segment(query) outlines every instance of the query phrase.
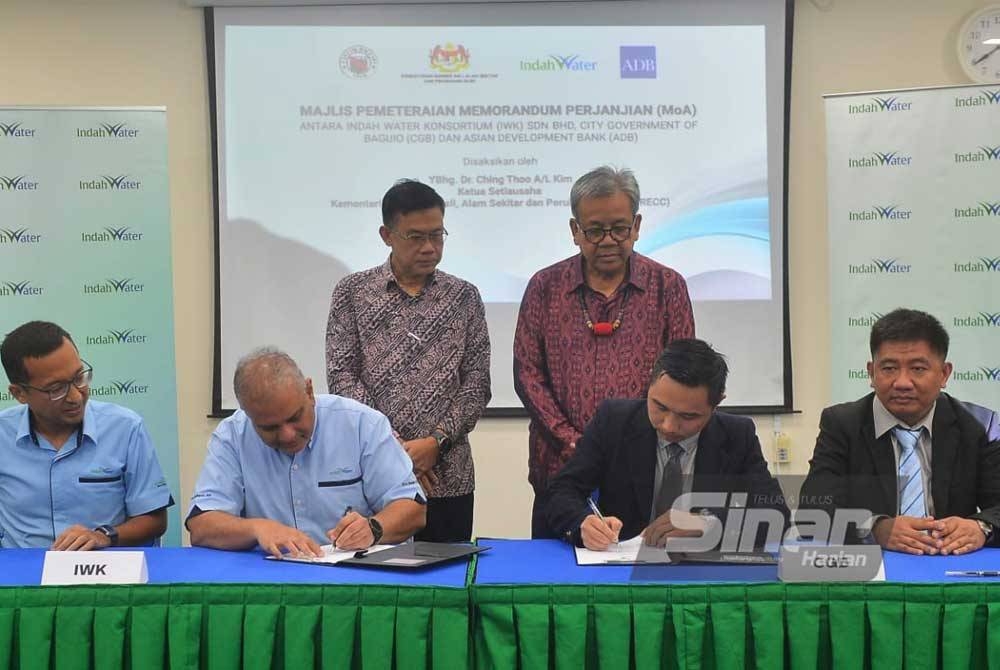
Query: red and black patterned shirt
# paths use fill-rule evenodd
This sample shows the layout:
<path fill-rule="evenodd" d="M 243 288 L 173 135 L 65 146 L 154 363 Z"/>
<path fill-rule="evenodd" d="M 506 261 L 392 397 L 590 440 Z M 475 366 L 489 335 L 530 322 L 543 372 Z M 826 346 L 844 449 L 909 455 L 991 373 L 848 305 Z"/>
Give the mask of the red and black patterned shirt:
<path fill-rule="evenodd" d="M 637 398 L 645 396 L 653 363 L 669 340 L 694 337 L 694 319 L 685 279 L 675 271 L 633 251 L 624 283 L 608 298 L 588 287 L 583 277 L 582 256 L 576 255 L 537 272 L 530 280 L 521 303 L 513 347 L 515 388 L 530 416 L 529 431 L 529 480 L 538 493 L 546 489 L 547 483 L 573 453 L 573 446 L 602 400 L 615 397 Z M 591 321 L 613 322 L 621 311 L 621 326 L 609 336 L 596 336 L 587 326 L 581 294 Z"/>

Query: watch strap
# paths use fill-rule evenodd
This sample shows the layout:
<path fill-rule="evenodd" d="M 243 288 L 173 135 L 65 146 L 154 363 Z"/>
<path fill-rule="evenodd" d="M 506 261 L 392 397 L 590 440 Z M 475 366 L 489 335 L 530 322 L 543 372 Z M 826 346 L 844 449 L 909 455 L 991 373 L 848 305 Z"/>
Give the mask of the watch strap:
<path fill-rule="evenodd" d="M 373 540 L 372 545 L 378 544 L 382 538 L 384 533 L 383 528 L 379 521 L 373 516 L 368 518 L 369 526 L 373 536 Z"/>
<path fill-rule="evenodd" d="M 438 428 L 431 432 L 431 435 L 437 442 L 440 454 L 444 455 L 450 450 L 453 444 L 451 439 L 442 429 Z"/>
<path fill-rule="evenodd" d="M 103 534 L 109 539 L 111 546 L 118 546 L 119 534 L 116 528 L 110 525 L 99 525 L 94 530 Z"/>

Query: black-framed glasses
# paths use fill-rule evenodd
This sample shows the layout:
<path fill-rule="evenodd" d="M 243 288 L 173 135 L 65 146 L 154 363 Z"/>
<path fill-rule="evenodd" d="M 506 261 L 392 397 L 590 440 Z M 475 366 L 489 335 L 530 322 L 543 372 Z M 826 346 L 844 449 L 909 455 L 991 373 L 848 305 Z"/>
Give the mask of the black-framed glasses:
<path fill-rule="evenodd" d="M 444 228 L 426 233 L 418 232 L 409 232 L 404 235 L 394 230 L 390 231 L 399 238 L 408 242 L 422 247 L 428 241 L 435 246 L 443 244 L 448 235 L 448 231 Z"/>
<path fill-rule="evenodd" d="M 609 234 L 615 242 L 625 242 L 630 238 L 634 225 L 635 219 L 630 224 L 616 224 L 610 227 L 596 226 L 583 228 L 579 223 L 576 224 L 577 228 L 588 242 L 595 245 L 601 243 Z"/>
<path fill-rule="evenodd" d="M 82 391 L 86 390 L 90 386 L 93 376 L 93 368 L 87 363 L 83 361 L 84 366 L 71 381 L 55 382 L 44 388 L 40 388 L 22 383 L 19 385 L 25 388 L 48 394 L 50 400 L 54 402 L 61 400 L 67 396 L 71 385 Z"/>

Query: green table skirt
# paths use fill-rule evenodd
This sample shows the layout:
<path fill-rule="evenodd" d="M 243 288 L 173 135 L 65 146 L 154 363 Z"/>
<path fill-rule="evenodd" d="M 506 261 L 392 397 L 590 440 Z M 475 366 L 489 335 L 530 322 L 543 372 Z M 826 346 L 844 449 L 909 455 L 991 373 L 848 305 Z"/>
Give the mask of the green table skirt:
<path fill-rule="evenodd" d="M 312 668 L 468 668 L 471 663 L 467 589 L 379 586 L 249 584 L 245 585 L 204 585 L 16 588 L 0 588 L 0 670 L 137 668 L 141 670 L 203 668 L 214 670 L 245 668 L 283 668 L 301 670 Z"/>
<path fill-rule="evenodd" d="M 647 669 L 834 668 L 883 670 L 925 668 L 1000 668 L 1000 584 L 957 585 L 911 584 L 777 584 L 746 585 L 472 586 L 476 664 L 478 668 L 567 669 Z"/>

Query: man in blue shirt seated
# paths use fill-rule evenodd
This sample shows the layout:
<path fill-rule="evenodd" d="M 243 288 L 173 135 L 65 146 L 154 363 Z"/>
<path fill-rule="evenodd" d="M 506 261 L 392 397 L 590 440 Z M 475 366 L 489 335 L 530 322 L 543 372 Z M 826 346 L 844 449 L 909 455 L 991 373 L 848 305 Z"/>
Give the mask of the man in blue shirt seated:
<path fill-rule="evenodd" d="M 241 409 L 220 423 L 210 439 L 207 457 L 195 488 L 187 521 L 192 544 L 241 551 L 258 546 L 275 556 L 285 553 L 322 555 L 319 543 L 332 543 L 341 549 L 364 549 L 379 542 L 396 543 L 408 539 L 426 524 L 426 499 L 414 476 L 412 462 L 395 438 L 388 420 L 380 413 L 353 400 L 334 395 L 314 395 L 311 382 L 288 355 L 268 347 L 251 352 L 238 363 L 233 386 Z"/>
<path fill-rule="evenodd" d="M 87 400 L 94 370 L 82 360 L 70 335 L 55 323 L 31 321 L 10 332 L 0 345 L 0 357 L 10 384 L 9 393 L 21 404 L 0 412 L 0 547 L 49 547 L 56 550 L 92 550 L 117 545 L 141 545 L 151 543 L 165 532 L 167 525 L 166 508 L 174 503 L 143 420 L 133 411 L 113 404 Z"/>

